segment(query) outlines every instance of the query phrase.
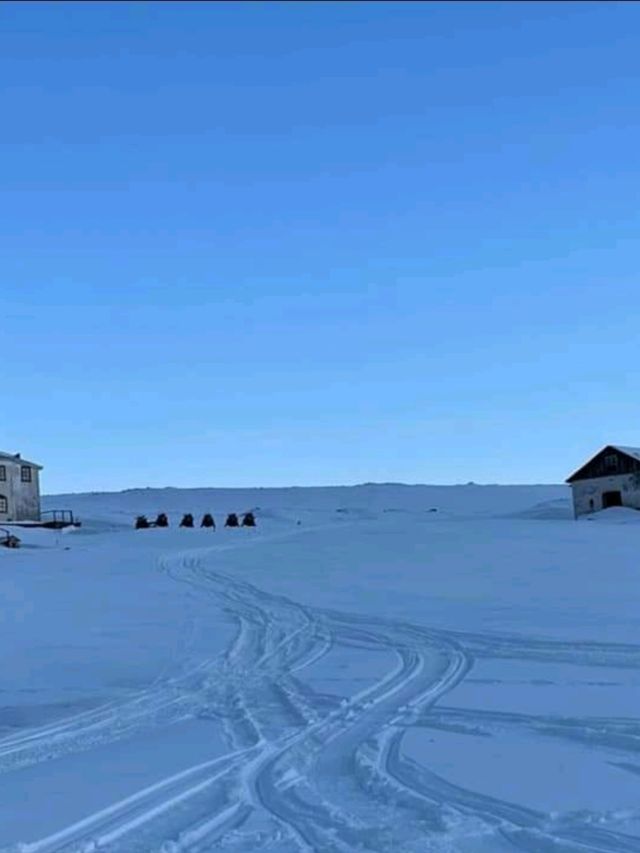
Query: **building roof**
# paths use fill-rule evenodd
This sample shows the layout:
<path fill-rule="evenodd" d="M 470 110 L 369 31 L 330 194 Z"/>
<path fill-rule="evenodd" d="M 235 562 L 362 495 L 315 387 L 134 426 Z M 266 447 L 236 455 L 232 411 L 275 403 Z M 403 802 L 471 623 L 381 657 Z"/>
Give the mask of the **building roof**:
<path fill-rule="evenodd" d="M 583 471 L 588 466 L 602 454 L 606 451 L 615 450 L 640 462 L 640 448 L 610 444 L 601 449 L 569 477 L 565 482 L 570 483 L 574 480 L 579 478 L 579 476 Z"/>
<path fill-rule="evenodd" d="M 615 445 L 610 446 L 622 453 L 632 457 L 639 461 L 640 461 L 640 448 Z"/>
<path fill-rule="evenodd" d="M 42 466 L 38 464 L 22 458 L 20 454 L 12 454 L 0 451 L 0 463 L 4 463 L 5 461 L 12 462 L 16 464 L 26 465 L 42 470 Z"/>

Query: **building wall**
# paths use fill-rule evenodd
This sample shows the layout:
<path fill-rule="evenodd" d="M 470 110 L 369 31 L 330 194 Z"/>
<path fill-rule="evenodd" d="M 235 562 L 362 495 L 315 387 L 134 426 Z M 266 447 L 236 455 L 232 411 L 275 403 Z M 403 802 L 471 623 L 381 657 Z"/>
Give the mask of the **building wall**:
<path fill-rule="evenodd" d="M 623 506 L 640 510 L 640 477 L 636 474 L 623 474 L 577 481 L 572 484 L 574 510 L 576 517 L 603 509 L 602 498 L 603 492 L 620 491 Z M 590 502 L 593 501 L 593 508 Z"/>
<path fill-rule="evenodd" d="M 16 475 L 14 479 L 14 504 L 15 520 L 19 521 L 26 520 L 40 520 L 40 504 L 39 471 L 35 468 L 31 468 L 32 482 L 22 483 L 20 473 L 20 466 L 16 466 Z"/>
<path fill-rule="evenodd" d="M 6 499 L 8 504 L 7 512 L 0 512 L 0 522 L 13 519 L 13 481 L 15 465 L 9 460 L 1 459 L 0 464 L 5 466 L 6 476 L 6 480 L 0 480 L 0 495 Z"/>
<path fill-rule="evenodd" d="M 0 464 L 6 465 L 7 481 L 0 481 L 0 494 L 7 498 L 8 504 L 8 511 L 0 514 L 0 521 L 15 521 L 40 520 L 40 502 L 39 473 L 38 469 L 31 466 L 31 482 L 22 482 L 21 471 L 23 463 L 19 460 L 14 461 L 1 459 Z"/>

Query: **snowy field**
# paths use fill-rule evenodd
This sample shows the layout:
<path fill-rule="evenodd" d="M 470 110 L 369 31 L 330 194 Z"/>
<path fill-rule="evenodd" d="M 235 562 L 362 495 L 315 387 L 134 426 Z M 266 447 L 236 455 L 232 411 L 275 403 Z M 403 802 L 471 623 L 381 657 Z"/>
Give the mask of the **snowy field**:
<path fill-rule="evenodd" d="M 23 549 L 0 551 L 0 850 L 33 853 L 256 851 L 374 851 L 378 853 L 524 851 L 640 851 L 640 514 L 616 509 L 574 523 L 563 487 L 412 487 L 389 485 L 325 489 L 241 490 L 145 490 L 48 498 L 47 507 L 73 509 L 85 522 L 79 531 L 22 531 Z M 176 527 L 182 513 L 213 511 L 219 526 L 227 512 L 256 509 L 257 530 L 187 530 Z M 171 528 L 133 531 L 135 514 L 168 512 Z"/>

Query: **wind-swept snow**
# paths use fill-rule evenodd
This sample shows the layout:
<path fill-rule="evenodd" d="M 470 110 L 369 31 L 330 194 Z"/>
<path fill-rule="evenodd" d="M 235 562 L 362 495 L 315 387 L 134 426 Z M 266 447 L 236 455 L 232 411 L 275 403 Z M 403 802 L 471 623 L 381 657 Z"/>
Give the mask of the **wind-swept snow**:
<path fill-rule="evenodd" d="M 640 652 L 637 617 L 639 515 L 611 510 L 592 522 L 570 520 L 568 498 L 560 487 L 410 487 L 389 485 L 328 489 L 252 490 L 142 490 L 113 495 L 68 496 L 49 500 L 82 515 L 84 528 L 68 535 L 26 530 L 24 549 L 0 553 L 0 849 L 35 853 L 107 851 L 409 851 L 640 851 Z M 221 523 L 227 511 L 257 513 L 257 530 L 180 530 L 176 525 L 182 513 L 212 511 Z M 169 530 L 132 531 L 133 516 L 165 510 L 172 518 Z"/>

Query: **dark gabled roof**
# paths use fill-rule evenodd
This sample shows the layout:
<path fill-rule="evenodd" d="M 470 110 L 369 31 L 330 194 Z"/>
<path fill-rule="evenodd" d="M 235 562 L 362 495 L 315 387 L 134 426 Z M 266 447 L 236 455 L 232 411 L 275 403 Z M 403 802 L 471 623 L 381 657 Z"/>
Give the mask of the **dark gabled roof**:
<path fill-rule="evenodd" d="M 623 454 L 640 461 L 640 448 L 624 446 L 616 446 L 611 446 Z"/>
<path fill-rule="evenodd" d="M 570 476 L 565 482 L 570 483 L 579 478 L 580 474 L 594 461 L 604 452 L 613 450 L 618 452 L 637 461 L 640 461 L 640 448 L 634 447 L 615 445 L 607 445 L 600 450 Z"/>
<path fill-rule="evenodd" d="M 22 458 L 19 454 L 13 454 L 7 453 L 0 451 L 0 463 L 6 462 L 11 462 L 16 464 L 25 465 L 41 470 L 43 466 Z"/>

